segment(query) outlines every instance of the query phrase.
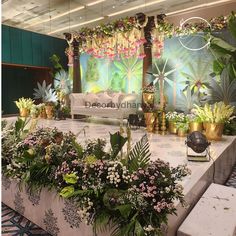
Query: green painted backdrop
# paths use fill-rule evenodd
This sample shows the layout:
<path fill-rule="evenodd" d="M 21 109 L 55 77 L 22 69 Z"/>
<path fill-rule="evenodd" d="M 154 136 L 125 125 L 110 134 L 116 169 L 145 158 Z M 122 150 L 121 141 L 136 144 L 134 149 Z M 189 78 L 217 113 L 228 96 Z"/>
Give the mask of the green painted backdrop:
<path fill-rule="evenodd" d="M 65 40 L 52 37 L 7 26 L 2 25 L 2 62 L 10 64 L 17 64 L 42 67 L 52 67 L 49 57 L 53 54 L 58 55 L 61 59 L 62 64 L 66 69 L 67 59 L 64 52 L 67 45 Z M 21 97 L 32 97 L 33 92 L 36 82 L 35 76 L 35 72 L 31 69 L 26 70 L 22 67 L 4 66 L 2 68 L 2 110 L 3 114 L 13 114 L 18 112 L 16 107 L 12 101 L 16 100 Z M 41 82 L 44 78 L 40 78 Z M 39 68 L 37 73 L 40 73 Z"/>

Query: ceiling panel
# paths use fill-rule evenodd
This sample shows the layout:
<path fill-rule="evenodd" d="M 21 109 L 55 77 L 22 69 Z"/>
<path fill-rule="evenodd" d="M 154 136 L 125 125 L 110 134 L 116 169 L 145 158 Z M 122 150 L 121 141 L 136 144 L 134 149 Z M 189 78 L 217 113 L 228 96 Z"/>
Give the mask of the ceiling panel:
<path fill-rule="evenodd" d="M 230 2 L 231 0 L 155 0 L 105 0 L 98 2 L 100 0 L 20 0 L 2 0 L 2 23 L 8 25 L 28 30 L 45 34 L 56 31 L 59 31 L 57 32 L 49 34 L 56 37 L 63 37 L 63 32 L 70 31 L 76 31 L 85 26 L 93 26 L 103 22 L 105 23 L 122 17 L 136 15 L 134 13 L 143 12 L 149 15 L 153 14 L 164 13 L 180 10 L 202 4 L 220 1 L 226 1 Z M 99 18 L 103 16 L 102 20 L 80 26 L 72 27 L 75 25 Z M 131 10 L 114 16 L 107 17 L 112 13 L 128 9 Z M 155 2 L 155 4 L 148 4 Z M 97 4 L 90 5 L 90 4 L 95 3 Z M 142 6 L 144 7 L 137 8 L 137 7 Z M 70 13 L 69 11 L 75 11 Z"/>

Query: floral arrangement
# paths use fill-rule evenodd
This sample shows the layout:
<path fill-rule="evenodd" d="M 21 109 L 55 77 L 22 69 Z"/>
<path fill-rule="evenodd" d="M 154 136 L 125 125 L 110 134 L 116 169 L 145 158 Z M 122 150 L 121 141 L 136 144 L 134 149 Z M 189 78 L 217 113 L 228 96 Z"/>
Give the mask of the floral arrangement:
<path fill-rule="evenodd" d="M 185 166 L 172 167 L 167 163 L 160 160 L 150 161 L 149 145 L 147 136 L 143 136 L 141 140 L 135 144 L 129 152 L 124 152 L 124 146 L 130 137 L 127 129 L 127 137 L 123 136 L 118 132 L 114 134 L 110 134 L 110 151 L 105 151 L 107 143 L 103 139 L 89 140 L 83 146 L 76 141 L 76 136 L 71 133 L 63 133 L 56 129 L 41 128 L 33 132 L 27 133 L 23 121 L 17 120 L 18 124 L 10 129 L 3 132 L 2 143 L 2 160 L 4 174 L 27 184 L 31 190 L 45 187 L 56 188 L 60 195 L 65 198 L 73 198 L 77 203 L 80 217 L 93 226 L 96 230 L 103 229 L 109 226 L 112 230 L 120 235 L 155 235 L 160 233 L 160 228 L 162 224 L 167 222 L 167 215 L 175 213 L 176 209 L 174 203 L 176 200 L 183 203 L 183 188 L 178 182 L 190 172 Z M 16 132 L 15 128 L 18 127 Z"/>
<path fill-rule="evenodd" d="M 145 93 L 154 93 L 156 90 L 155 86 L 151 85 L 147 86 L 146 86 L 142 88 L 142 92 Z"/>
<path fill-rule="evenodd" d="M 200 123 L 202 122 L 201 118 L 197 115 L 193 113 L 189 114 L 187 114 L 186 117 L 189 123 L 191 122 L 195 122 Z"/>
<path fill-rule="evenodd" d="M 168 113 L 167 111 L 166 117 L 167 121 L 172 122 L 177 122 L 179 118 L 179 112 L 178 114 L 175 110 L 174 112 L 169 111 Z"/>
<path fill-rule="evenodd" d="M 17 102 L 16 100 L 15 103 L 19 110 L 26 108 L 26 109 L 30 110 L 33 104 L 34 104 L 34 100 L 30 99 L 32 98 L 27 98 L 21 97 L 23 98 L 19 98 Z"/>
<path fill-rule="evenodd" d="M 223 123 L 227 122 L 234 111 L 234 106 L 229 105 L 225 105 L 223 102 L 219 102 L 212 105 L 210 105 L 207 103 L 202 107 L 195 105 L 195 107 L 194 111 L 200 118 L 203 122 L 216 123 Z"/>
<path fill-rule="evenodd" d="M 66 51 L 69 59 L 69 65 L 71 65 L 72 60 L 71 43 L 74 38 L 81 43 L 80 52 L 84 52 L 97 58 L 104 58 L 120 60 L 121 56 L 125 58 L 138 57 L 136 58 L 142 59 L 146 56 L 143 49 L 143 44 L 147 43 L 144 34 L 144 28 L 148 23 L 149 18 L 145 15 L 145 20 L 143 24 L 140 24 L 137 17 L 128 17 L 106 24 L 102 24 L 92 28 L 83 28 L 78 32 L 72 35 L 71 39 L 69 41 L 68 39 L 69 47 Z M 233 11 L 230 16 L 221 16 L 210 20 L 211 29 L 205 22 L 195 23 L 186 23 L 180 27 L 176 27 L 165 20 L 165 15 L 163 14 L 154 17 L 154 22 L 151 31 L 153 50 L 153 57 L 160 58 L 164 47 L 164 38 L 169 37 L 190 34 L 201 32 L 208 32 L 220 30 L 226 28 L 231 17 L 235 15 Z"/>

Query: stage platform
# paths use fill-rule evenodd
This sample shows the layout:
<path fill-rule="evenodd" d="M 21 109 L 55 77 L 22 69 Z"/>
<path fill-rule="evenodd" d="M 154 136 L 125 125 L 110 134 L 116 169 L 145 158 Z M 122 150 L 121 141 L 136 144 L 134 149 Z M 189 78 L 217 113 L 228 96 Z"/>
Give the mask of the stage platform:
<path fill-rule="evenodd" d="M 184 187 L 184 194 L 187 205 L 184 209 L 177 201 L 176 203 L 178 216 L 170 216 L 169 219 L 168 227 L 162 228 L 166 235 L 174 236 L 178 228 L 192 208 L 200 198 L 205 191 L 212 182 L 223 184 L 227 179 L 236 161 L 236 136 L 224 136 L 221 142 L 212 142 L 210 149 L 212 160 L 209 162 L 188 162 L 186 156 L 185 138 L 178 137 L 174 135 L 170 135 L 148 134 L 152 156 L 151 157 L 152 160 L 159 158 L 170 163 L 171 166 L 176 166 L 180 164 L 187 164 L 193 173 L 184 179 L 182 183 Z M 8 188 L 3 187 L 3 192 L 2 197 L 4 203 L 14 209 L 19 208 L 16 198 L 22 199 L 22 204 L 24 208 L 24 215 L 42 228 L 48 230 L 45 218 L 50 213 L 52 217 L 56 218 L 58 223 L 57 227 L 59 230 L 57 235 L 78 235 L 78 230 L 87 236 L 93 235 L 91 231 L 84 225 L 80 225 L 79 230 L 75 226 L 70 228 L 70 224 L 66 223 L 66 217 L 63 211 L 69 203 L 60 199 L 50 192 L 44 191 L 40 195 L 39 205 L 33 204 L 29 201 L 29 195 L 25 192 L 19 192 L 15 186 L 15 183 L 4 180 L 10 184 Z M 47 120 L 38 120 L 38 127 L 56 127 L 60 130 L 65 132 L 70 131 L 74 133 L 80 133 L 77 139 L 83 143 L 86 139 L 101 138 L 105 138 L 109 143 L 109 132 L 113 133 L 119 130 L 119 123 L 117 120 L 99 119 L 75 120 L 68 119 L 63 121 Z M 140 129 L 132 130 L 132 142 L 135 143 L 146 133 L 145 128 L 141 127 Z M 17 118 L 5 118 L 10 122 L 14 122 Z M 104 236 L 106 234 L 100 234 Z M 82 131 L 84 128 L 85 132 Z"/>

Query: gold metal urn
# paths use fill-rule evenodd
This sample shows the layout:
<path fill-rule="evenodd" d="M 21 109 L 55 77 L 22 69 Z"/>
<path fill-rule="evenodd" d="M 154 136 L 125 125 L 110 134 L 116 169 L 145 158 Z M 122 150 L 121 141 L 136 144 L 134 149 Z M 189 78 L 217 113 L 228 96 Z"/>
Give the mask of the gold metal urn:
<path fill-rule="evenodd" d="M 205 134 L 208 140 L 213 140 L 218 141 L 222 139 L 223 130 L 224 128 L 224 124 L 222 123 L 207 123 L 205 124 L 206 128 L 206 132 Z"/>
<path fill-rule="evenodd" d="M 149 104 L 147 105 L 152 105 L 154 102 L 154 93 L 151 93 L 143 92 L 143 99 L 144 103 Z"/>
<path fill-rule="evenodd" d="M 147 113 L 144 113 L 145 120 L 146 126 L 147 131 L 149 132 L 153 132 L 154 130 L 155 123 L 156 117 L 155 119 L 155 114 L 151 112 Z"/>
<path fill-rule="evenodd" d="M 191 133 L 195 131 L 197 131 L 202 132 L 203 130 L 203 124 L 200 122 L 190 122 L 189 125 L 189 132 Z"/>

